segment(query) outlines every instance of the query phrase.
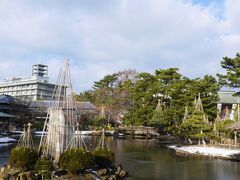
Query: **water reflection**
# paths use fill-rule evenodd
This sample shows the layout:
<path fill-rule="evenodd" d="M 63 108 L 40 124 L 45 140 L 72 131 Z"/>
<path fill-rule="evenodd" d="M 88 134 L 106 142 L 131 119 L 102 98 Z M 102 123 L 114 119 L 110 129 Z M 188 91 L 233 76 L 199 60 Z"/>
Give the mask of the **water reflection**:
<path fill-rule="evenodd" d="M 9 143 L 11 144 L 6 143 L 8 144 L 0 144 L 0 167 L 8 161 L 10 150 L 16 145 Z"/>
<path fill-rule="evenodd" d="M 127 171 L 129 171 L 132 177 L 127 179 L 158 179 L 162 180 L 166 179 L 171 180 L 186 180 L 190 179 L 199 180 L 239 180 L 240 174 L 240 163 L 238 162 L 218 160 L 203 160 L 179 157 L 175 155 L 174 151 L 168 149 L 158 143 L 158 141 L 152 140 L 147 141 L 143 140 L 135 140 L 131 139 L 125 140 L 119 139 L 107 138 L 106 141 L 115 153 L 116 157 L 116 164 L 122 164 Z M 8 158 L 10 150 L 14 145 L 8 146 L 0 146 L 0 165 L 6 162 Z M 90 150 L 96 147 L 97 144 L 100 137 L 96 137 L 86 136 L 84 138 Z M 35 144 L 38 145 L 39 138 L 35 138 Z"/>
<path fill-rule="evenodd" d="M 240 179 L 240 163 L 238 162 L 227 161 L 219 160 L 203 160 L 187 158 L 179 157 L 175 155 L 174 151 L 168 149 L 162 146 L 156 141 L 144 141 L 128 140 L 126 141 L 122 141 L 122 147 L 124 147 L 121 152 L 116 155 L 121 157 L 120 163 L 124 164 L 124 167 L 129 170 L 134 179 L 169 179 L 184 180 L 189 179 L 200 180 L 207 179 L 212 180 L 216 179 L 221 180 L 235 180 Z"/>

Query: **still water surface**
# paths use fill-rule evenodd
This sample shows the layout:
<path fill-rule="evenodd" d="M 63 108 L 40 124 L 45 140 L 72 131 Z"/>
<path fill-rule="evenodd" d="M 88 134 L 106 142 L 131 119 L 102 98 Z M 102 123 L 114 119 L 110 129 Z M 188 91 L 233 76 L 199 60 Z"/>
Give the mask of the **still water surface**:
<path fill-rule="evenodd" d="M 149 180 L 153 179 L 166 180 L 240 180 L 240 162 L 227 161 L 221 160 L 205 160 L 186 158 L 176 156 L 173 150 L 168 149 L 162 145 L 156 140 L 144 141 L 146 140 L 137 140 L 129 139 L 125 140 L 119 139 L 107 138 L 107 142 L 112 148 L 115 153 L 116 157 L 116 164 L 122 164 L 124 168 L 130 173 L 131 177 L 130 179 L 134 179 L 139 180 L 144 179 Z M 0 166 L 7 162 L 11 148 L 15 145 L 0 145 Z M 99 137 L 89 137 L 85 137 L 85 142 L 89 145 L 90 149 L 94 147 L 97 143 Z M 36 142 L 40 139 L 36 138 Z"/>

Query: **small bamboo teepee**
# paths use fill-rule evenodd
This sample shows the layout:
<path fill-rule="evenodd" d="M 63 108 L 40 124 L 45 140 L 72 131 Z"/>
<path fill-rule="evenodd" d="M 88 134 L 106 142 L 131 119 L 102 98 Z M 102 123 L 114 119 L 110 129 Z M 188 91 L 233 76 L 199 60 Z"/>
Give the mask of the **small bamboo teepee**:
<path fill-rule="evenodd" d="M 195 105 L 195 110 L 193 111 L 199 111 L 203 113 L 203 119 L 204 123 L 208 123 L 208 118 L 207 118 L 205 113 L 204 112 L 202 103 L 200 95 L 200 92 L 197 99 L 196 98 L 194 103 Z"/>
<path fill-rule="evenodd" d="M 161 119 L 163 116 L 163 111 L 162 107 L 161 102 L 162 101 L 158 100 L 158 103 L 153 113 L 153 116 L 151 120 L 150 119 L 150 124 L 154 125 L 159 123 Z"/>
<path fill-rule="evenodd" d="M 102 129 L 102 134 L 98 144 L 96 148 L 104 148 L 109 149 L 109 147 L 107 143 L 106 144 L 105 135 L 105 129 Z"/>
<path fill-rule="evenodd" d="M 222 120 L 219 115 L 219 113 L 217 113 L 217 116 L 215 120 L 214 121 L 213 126 L 213 130 L 215 134 L 218 134 L 217 128 L 217 124 L 221 122 Z"/>
<path fill-rule="evenodd" d="M 24 126 L 23 132 L 18 142 L 17 147 L 21 147 L 34 149 L 32 134 L 31 129 L 31 123 L 28 123 L 27 125 L 27 130 L 26 127 L 25 123 Z"/>
<path fill-rule="evenodd" d="M 102 118 L 106 119 L 105 106 L 101 106 L 101 110 L 99 116 Z"/>
<path fill-rule="evenodd" d="M 185 110 L 183 120 L 183 122 L 187 122 L 186 121 L 189 115 L 188 108 L 188 106 L 185 106 Z"/>
<path fill-rule="evenodd" d="M 80 128 L 79 129 L 80 125 L 81 124 L 77 123 L 77 128 L 71 140 L 70 141 L 69 145 L 68 145 L 67 149 L 78 148 L 83 148 L 87 150 L 87 147 L 85 143 L 83 137 L 82 139 Z"/>
<path fill-rule="evenodd" d="M 66 150 L 75 132 L 76 124 L 75 102 L 74 102 L 70 71 L 69 64 L 69 60 L 65 59 L 64 65 L 61 69 L 58 78 L 57 84 L 53 93 L 51 106 L 48 110 L 48 113 L 45 122 L 43 130 L 43 134 L 40 141 L 39 152 L 42 151 L 42 156 L 51 157 L 57 163 L 62 152 Z M 48 134 L 45 137 L 44 134 Z"/>

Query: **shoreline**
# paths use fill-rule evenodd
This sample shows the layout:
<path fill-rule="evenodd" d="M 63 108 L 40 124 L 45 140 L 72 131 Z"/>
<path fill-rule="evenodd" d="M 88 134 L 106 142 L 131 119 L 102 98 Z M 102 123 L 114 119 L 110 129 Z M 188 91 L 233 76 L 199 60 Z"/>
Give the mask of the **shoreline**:
<path fill-rule="evenodd" d="M 193 145 L 183 146 L 169 145 L 171 146 L 166 146 L 170 149 L 174 150 L 178 156 L 189 157 L 203 158 L 212 159 L 219 159 L 236 161 L 240 161 L 240 149 L 238 148 L 226 148 L 213 146 Z"/>

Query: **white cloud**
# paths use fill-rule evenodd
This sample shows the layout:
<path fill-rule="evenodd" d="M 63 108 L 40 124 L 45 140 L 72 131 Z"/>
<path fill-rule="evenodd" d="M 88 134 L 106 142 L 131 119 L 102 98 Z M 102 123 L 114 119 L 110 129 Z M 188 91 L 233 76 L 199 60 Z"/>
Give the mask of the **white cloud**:
<path fill-rule="evenodd" d="M 233 56 L 239 51 L 240 43 L 240 20 L 238 16 L 240 9 L 240 0 L 226 0 L 220 5 L 214 1 L 208 5 L 196 4 L 189 0 L 124 0 L 104 1 L 79 2 L 71 1 L 65 4 L 58 1 L 45 1 L 41 3 L 34 1 L 14 1 L 1 0 L 0 5 L 0 47 L 1 51 L 0 58 L 0 79 L 12 74 L 26 76 L 31 74 L 31 65 L 38 62 L 39 57 L 49 66 L 49 75 L 54 83 L 56 80 L 60 64 L 67 55 L 71 61 L 74 86 L 76 91 L 90 88 L 94 80 L 98 80 L 108 73 L 112 73 L 123 69 L 134 68 L 140 71 L 153 71 L 158 68 L 179 67 L 184 75 L 194 77 L 203 75 L 207 73 L 214 74 L 221 70 L 220 61 L 223 56 Z M 11 69 L 18 68 L 17 72 Z"/>

